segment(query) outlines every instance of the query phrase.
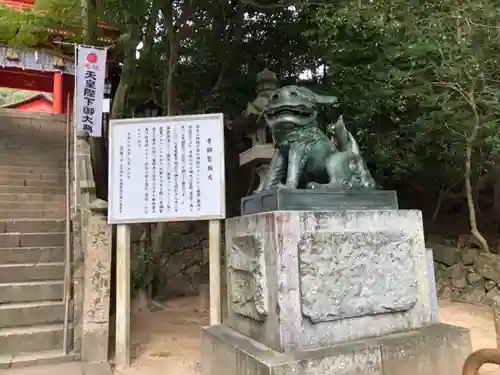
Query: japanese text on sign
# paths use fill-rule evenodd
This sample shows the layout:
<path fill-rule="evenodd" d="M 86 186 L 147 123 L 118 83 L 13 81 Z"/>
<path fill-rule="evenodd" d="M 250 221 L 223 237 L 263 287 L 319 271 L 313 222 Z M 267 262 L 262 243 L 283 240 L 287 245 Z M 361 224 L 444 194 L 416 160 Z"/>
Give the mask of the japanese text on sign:
<path fill-rule="evenodd" d="M 77 128 L 88 132 L 91 136 L 100 137 L 102 133 L 102 119 L 106 62 L 106 50 L 89 47 L 77 46 L 77 51 L 75 96 L 76 100 L 75 119 Z"/>
<path fill-rule="evenodd" d="M 143 118 L 119 120 L 112 120 L 110 126 L 110 189 L 108 217 L 110 223 L 123 223 L 219 219 L 225 217 L 223 126 L 222 114 L 207 115 Z"/>

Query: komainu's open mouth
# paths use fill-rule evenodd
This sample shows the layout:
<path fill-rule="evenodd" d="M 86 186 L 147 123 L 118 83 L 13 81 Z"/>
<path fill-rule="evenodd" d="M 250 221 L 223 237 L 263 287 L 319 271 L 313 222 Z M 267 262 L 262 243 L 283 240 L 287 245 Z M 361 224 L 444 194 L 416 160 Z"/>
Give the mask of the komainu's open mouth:
<path fill-rule="evenodd" d="M 310 117 L 314 114 L 314 110 L 310 108 L 303 106 L 281 106 L 279 107 L 271 108 L 264 110 L 267 117 L 272 119 L 277 118 L 284 116 L 289 116 L 300 117 L 305 118 Z"/>

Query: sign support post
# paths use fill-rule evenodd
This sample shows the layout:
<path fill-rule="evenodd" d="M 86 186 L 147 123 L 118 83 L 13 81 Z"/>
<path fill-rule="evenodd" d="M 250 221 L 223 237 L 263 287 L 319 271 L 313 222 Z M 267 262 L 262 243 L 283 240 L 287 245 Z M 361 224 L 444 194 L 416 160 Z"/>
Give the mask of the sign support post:
<path fill-rule="evenodd" d="M 130 228 L 129 224 L 119 224 L 117 227 L 116 260 L 116 323 L 115 342 L 116 364 L 119 366 L 130 366 L 130 281 L 131 277 L 130 270 L 131 251 L 130 234 Z"/>
<path fill-rule="evenodd" d="M 131 361 L 130 346 L 130 310 L 131 260 L 130 225 L 136 223 L 178 222 L 185 221 L 209 221 L 210 320 L 211 325 L 221 324 L 221 261 L 220 220 L 225 218 L 225 171 L 223 114 L 211 114 L 110 120 L 109 138 L 109 191 L 108 224 L 117 224 L 116 284 L 116 362 L 118 366 L 128 367 Z"/>
<path fill-rule="evenodd" d="M 210 325 L 218 325 L 222 323 L 221 304 L 221 276 L 220 257 L 221 259 L 220 250 L 220 220 L 210 220 L 209 223 L 209 287 L 210 295 L 209 293 L 210 309 Z"/>

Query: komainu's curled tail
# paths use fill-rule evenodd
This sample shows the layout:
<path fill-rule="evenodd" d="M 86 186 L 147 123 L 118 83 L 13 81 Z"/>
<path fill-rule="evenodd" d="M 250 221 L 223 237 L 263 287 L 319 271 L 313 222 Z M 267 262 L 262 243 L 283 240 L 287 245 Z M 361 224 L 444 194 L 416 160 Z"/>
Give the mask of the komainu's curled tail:
<path fill-rule="evenodd" d="M 478 371 L 482 365 L 487 364 L 487 363 L 500 365 L 500 349 L 481 349 L 474 352 L 468 356 L 464 364 L 463 368 L 462 375 L 477 375 Z"/>

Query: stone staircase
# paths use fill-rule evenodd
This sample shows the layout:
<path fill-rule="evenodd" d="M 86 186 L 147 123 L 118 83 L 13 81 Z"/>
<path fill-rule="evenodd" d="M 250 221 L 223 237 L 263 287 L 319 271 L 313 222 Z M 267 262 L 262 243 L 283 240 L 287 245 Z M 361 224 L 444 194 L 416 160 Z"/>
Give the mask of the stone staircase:
<path fill-rule="evenodd" d="M 0 110 L 0 369 L 26 363 L 43 363 L 66 358 L 63 354 L 65 227 L 66 204 L 65 199 L 65 117 L 58 115 L 30 114 L 9 110 Z"/>

